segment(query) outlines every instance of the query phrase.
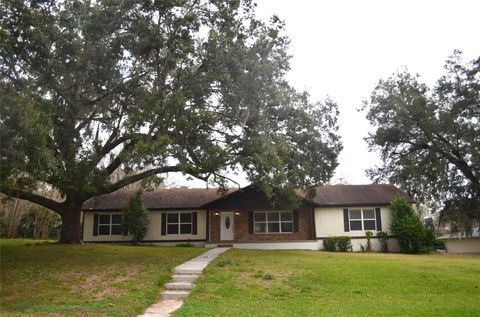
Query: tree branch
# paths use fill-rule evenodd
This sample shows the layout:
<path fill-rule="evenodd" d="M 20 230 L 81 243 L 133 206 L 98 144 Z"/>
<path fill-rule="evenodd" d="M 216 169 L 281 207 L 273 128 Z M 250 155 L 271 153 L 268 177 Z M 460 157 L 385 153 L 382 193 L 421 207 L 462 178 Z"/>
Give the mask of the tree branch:
<path fill-rule="evenodd" d="M 54 211 L 62 215 L 63 210 L 62 208 L 63 204 L 52 199 L 41 196 L 30 192 L 19 190 L 11 190 L 9 191 L 1 191 L 6 195 L 11 197 L 29 201 Z"/>
<path fill-rule="evenodd" d="M 97 193 L 98 195 L 110 193 L 115 191 L 125 186 L 141 180 L 148 177 L 163 173 L 170 172 L 178 172 L 182 171 L 180 164 L 174 166 L 167 166 L 153 169 L 145 171 L 141 173 L 126 177 L 119 181 L 101 190 Z"/>

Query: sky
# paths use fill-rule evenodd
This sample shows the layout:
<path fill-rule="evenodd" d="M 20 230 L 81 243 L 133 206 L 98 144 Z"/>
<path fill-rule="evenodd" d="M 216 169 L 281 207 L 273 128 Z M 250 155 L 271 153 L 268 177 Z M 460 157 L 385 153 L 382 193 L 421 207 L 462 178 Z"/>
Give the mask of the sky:
<path fill-rule="evenodd" d="M 257 16 L 265 20 L 274 14 L 286 22 L 286 32 L 290 39 L 291 70 L 287 78 L 296 89 L 309 91 L 313 101 L 324 99 L 327 95 L 339 105 L 339 130 L 344 148 L 339 157 L 339 163 L 331 183 L 367 184 L 371 182 L 364 171 L 381 163 L 378 153 L 370 153 L 364 139 L 372 129 L 363 112 L 358 111 L 374 89 L 380 79 L 386 79 L 396 72 L 406 68 L 410 73 L 421 75 L 421 80 L 431 87 L 442 74 L 445 60 L 457 49 L 463 52 L 464 61 L 472 60 L 480 55 L 480 0 L 431 1 L 425 0 L 380 1 L 364 0 L 360 1 L 322 0 L 257 0 Z M 170 175 L 166 185 L 198 187 L 203 186 L 201 182 L 186 181 L 178 175 Z M 243 187 L 249 183 L 240 175 L 235 177 Z"/>

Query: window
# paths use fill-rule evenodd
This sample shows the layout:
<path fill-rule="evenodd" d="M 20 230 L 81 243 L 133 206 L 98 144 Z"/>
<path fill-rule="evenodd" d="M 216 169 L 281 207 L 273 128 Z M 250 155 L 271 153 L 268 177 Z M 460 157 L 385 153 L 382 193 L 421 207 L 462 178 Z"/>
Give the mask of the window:
<path fill-rule="evenodd" d="M 101 235 L 120 235 L 123 233 L 122 226 L 122 215 L 120 214 L 100 214 L 99 216 L 98 227 L 98 234 Z"/>
<path fill-rule="evenodd" d="M 254 212 L 254 233 L 293 233 L 293 212 L 289 211 L 270 211 L 266 212 Z"/>
<path fill-rule="evenodd" d="M 192 213 L 167 213 L 166 218 L 167 225 L 166 226 L 167 230 L 167 234 L 192 234 Z"/>
<path fill-rule="evenodd" d="M 350 230 L 353 231 L 372 230 L 376 230 L 376 224 L 375 209 L 349 209 L 349 214 Z"/>

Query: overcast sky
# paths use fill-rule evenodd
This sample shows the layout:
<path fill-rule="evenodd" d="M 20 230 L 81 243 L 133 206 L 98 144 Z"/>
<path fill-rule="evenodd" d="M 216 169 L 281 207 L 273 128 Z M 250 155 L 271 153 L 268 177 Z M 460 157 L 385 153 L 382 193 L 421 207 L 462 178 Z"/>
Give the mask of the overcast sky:
<path fill-rule="evenodd" d="M 412 73 L 419 73 L 423 81 L 431 87 L 443 73 L 444 60 L 456 49 L 463 51 L 464 60 L 469 61 L 480 55 L 480 0 L 430 1 L 374 1 L 364 0 L 360 1 L 270 0 L 257 0 L 257 13 L 259 17 L 267 19 L 274 14 L 286 22 L 286 31 L 291 40 L 290 52 L 292 56 L 290 73 L 288 78 L 292 85 L 300 90 L 308 90 L 313 100 L 322 100 L 328 95 L 339 105 L 340 114 L 339 123 L 344 148 L 339 157 L 339 164 L 332 182 L 342 179 L 351 184 L 363 184 L 371 182 L 365 175 L 365 170 L 380 162 L 377 154 L 369 152 L 363 139 L 371 129 L 364 113 L 357 111 L 373 90 L 379 79 L 388 77 L 405 66 Z M 185 185 L 201 187 L 200 183 L 185 182 L 176 177 L 166 182 L 171 186 Z M 237 177 L 243 186 L 248 183 L 241 177 Z"/>

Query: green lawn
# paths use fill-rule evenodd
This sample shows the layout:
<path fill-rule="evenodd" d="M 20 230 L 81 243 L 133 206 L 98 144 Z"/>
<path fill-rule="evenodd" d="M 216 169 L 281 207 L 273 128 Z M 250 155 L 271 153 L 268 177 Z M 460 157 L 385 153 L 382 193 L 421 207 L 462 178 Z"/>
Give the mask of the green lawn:
<path fill-rule="evenodd" d="M 100 316 L 104 315 L 115 316 L 135 316 L 157 300 L 164 283 L 170 279 L 173 267 L 203 252 L 202 248 L 138 246 L 93 244 L 78 246 L 50 244 L 42 245 L 25 245 L 36 241 L 28 240 L 1 240 L 1 263 L 0 316 L 21 315 Z"/>
<path fill-rule="evenodd" d="M 370 316 L 480 316 L 480 256 L 421 255 L 338 253 L 299 251 L 255 251 L 233 249 L 222 255 L 211 263 L 183 307 L 176 312 L 174 316 Z"/>

